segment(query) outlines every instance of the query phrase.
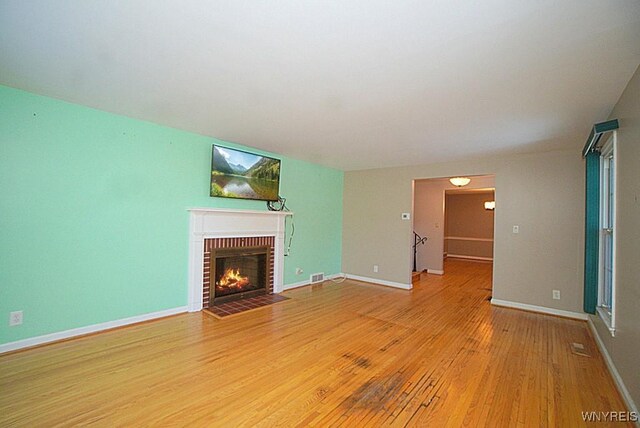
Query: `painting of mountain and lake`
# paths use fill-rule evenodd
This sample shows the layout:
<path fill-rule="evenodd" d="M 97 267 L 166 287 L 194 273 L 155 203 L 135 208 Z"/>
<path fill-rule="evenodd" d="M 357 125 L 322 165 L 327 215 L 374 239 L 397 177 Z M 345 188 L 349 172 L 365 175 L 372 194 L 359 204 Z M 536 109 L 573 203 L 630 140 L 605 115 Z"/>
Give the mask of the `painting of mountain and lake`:
<path fill-rule="evenodd" d="M 224 147 L 214 145 L 212 154 L 211 185 L 210 196 L 221 197 L 273 201 L 278 200 L 280 169 L 280 160 Z"/>

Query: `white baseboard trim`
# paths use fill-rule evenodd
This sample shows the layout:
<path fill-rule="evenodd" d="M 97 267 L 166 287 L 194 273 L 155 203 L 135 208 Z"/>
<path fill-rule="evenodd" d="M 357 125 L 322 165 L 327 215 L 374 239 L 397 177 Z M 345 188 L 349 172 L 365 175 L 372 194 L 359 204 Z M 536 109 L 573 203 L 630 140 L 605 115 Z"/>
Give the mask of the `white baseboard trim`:
<path fill-rule="evenodd" d="M 518 309 L 545 314 L 552 315 L 581 320 L 588 320 L 588 315 L 584 313 L 580 313 L 562 310 L 516 302 L 501 300 L 493 298 L 491 300 L 491 304 L 497 306 Z"/>
<path fill-rule="evenodd" d="M 427 273 L 429 274 L 444 275 L 444 270 L 427 269 Z"/>
<path fill-rule="evenodd" d="M 638 407 L 632 398 L 609 353 L 596 328 L 590 316 L 588 319 L 588 324 L 597 345 L 611 375 L 630 412 L 634 412 L 638 415 Z M 640 427 L 640 424 L 636 425 Z"/>
<path fill-rule="evenodd" d="M 451 236 L 447 236 L 443 238 L 445 239 L 443 240 L 460 240 L 467 241 L 486 242 L 494 242 L 494 238 L 483 238 L 463 237 Z"/>
<path fill-rule="evenodd" d="M 311 285 L 310 280 L 306 280 L 298 282 L 294 283 L 288 284 L 283 285 L 283 291 L 306 286 Z M 329 280 L 345 276 L 345 275 L 341 273 L 325 276 L 325 280 Z"/>
<path fill-rule="evenodd" d="M 68 330 L 20 340 L 3 344 L 0 345 L 0 354 L 21 349 L 80 336 L 128 325 L 187 312 L 188 306 L 182 306 L 165 310 L 145 314 L 121 319 Z"/>
<path fill-rule="evenodd" d="M 347 278 L 359 281 L 381 285 L 408 290 L 412 290 L 412 284 L 406 284 L 397 282 L 389 281 L 378 279 L 349 274 L 346 274 Z"/>
<path fill-rule="evenodd" d="M 304 280 L 306 281 L 295 282 L 297 283 L 285 284 L 283 285 L 282 290 L 284 291 L 309 285 L 309 280 Z"/>
<path fill-rule="evenodd" d="M 489 257 L 472 256 L 464 255 L 451 254 L 447 254 L 446 258 L 454 258 L 465 259 L 474 260 L 489 261 L 493 261 L 493 258 Z"/>

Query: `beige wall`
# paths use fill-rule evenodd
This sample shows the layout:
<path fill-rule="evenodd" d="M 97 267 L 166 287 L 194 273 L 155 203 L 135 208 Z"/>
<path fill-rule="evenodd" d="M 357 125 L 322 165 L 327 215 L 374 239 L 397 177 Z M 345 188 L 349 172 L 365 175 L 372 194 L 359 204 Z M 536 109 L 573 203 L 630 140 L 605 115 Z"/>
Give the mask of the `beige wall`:
<path fill-rule="evenodd" d="M 412 180 L 418 179 L 464 175 L 495 175 L 496 201 L 495 221 L 494 284 L 493 296 L 498 299 L 582 313 L 584 178 L 584 167 L 578 142 L 575 150 L 418 166 L 345 172 L 343 248 L 343 272 L 377 279 L 410 284 L 412 257 L 412 221 L 401 220 L 401 213 L 412 210 Z M 561 290 L 561 300 L 552 300 L 553 289 Z M 512 225 L 520 225 L 520 234 L 512 234 Z M 373 273 L 373 264 L 379 265 L 379 273 Z"/>
<path fill-rule="evenodd" d="M 591 317 L 604 343 L 636 406 L 640 404 L 640 371 L 637 366 L 640 355 L 640 67 L 623 93 L 609 119 L 619 119 L 620 128 L 617 132 L 617 179 L 616 252 L 616 264 L 616 338 L 612 337 L 603 323 L 597 316 Z"/>
<path fill-rule="evenodd" d="M 484 209 L 484 202 L 494 200 L 494 191 L 488 192 L 452 193 L 446 193 L 445 198 L 445 253 L 452 255 L 486 258 L 493 258 L 494 211 Z M 484 241 L 474 240 L 475 239 L 484 239 Z"/>
<path fill-rule="evenodd" d="M 457 189 L 445 178 L 436 178 L 438 179 L 416 180 L 414 185 L 413 228 L 420 236 L 429 238 L 426 243 L 418 248 L 417 261 L 417 269 L 422 270 L 426 269 L 437 272 L 443 270 L 443 261 L 445 226 L 445 191 Z M 472 181 L 464 188 L 469 189 L 491 188 L 495 186 L 495 178 L 491 176 L 482 176 L 480 177 L 471 177 Z"/>

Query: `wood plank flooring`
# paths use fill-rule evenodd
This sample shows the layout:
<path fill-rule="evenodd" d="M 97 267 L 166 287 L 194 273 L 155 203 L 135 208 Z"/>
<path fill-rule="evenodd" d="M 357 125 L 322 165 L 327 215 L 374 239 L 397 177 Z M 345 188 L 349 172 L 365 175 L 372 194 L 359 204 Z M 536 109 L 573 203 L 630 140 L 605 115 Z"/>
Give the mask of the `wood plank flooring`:
<path fill-rule="evenodd" d="M 290 300 L 222 320 L 201 313 L 185 314 L 28 350 L 0 356 L 0 426 L 176 426 L 413 426 L 564 427 L 583 426 L 581 411 L 626 411 L 585 322 L 490 306 L 491 264 L 463 261 L 447 261 L 445 276 L 423 274 L 412 292 L 350 281 L 300 288 L 284 293 Z M 570 342 L 583 343 L 591 358 L 571 353 Z"/>

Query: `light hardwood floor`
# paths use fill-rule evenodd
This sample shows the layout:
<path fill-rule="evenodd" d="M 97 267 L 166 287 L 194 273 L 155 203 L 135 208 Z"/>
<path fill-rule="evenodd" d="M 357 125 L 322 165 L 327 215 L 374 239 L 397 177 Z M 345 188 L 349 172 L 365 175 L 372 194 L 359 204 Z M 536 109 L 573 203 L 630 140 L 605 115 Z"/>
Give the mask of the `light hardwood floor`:
<path fill-rule="evenodd" d="M 350 281 L 295 289 L 285 293 L 291 300 L 222 320 L 200 313 L 186 314 L 20 352 L 0 356 L 0 426 L 94 425 L 98 426 L 181 425 L 202 426 L 413 426 L 566 427 L 583 426 L 581 411 L 625 410 L 585 322 L 490 306 L 491 264 L 463 261 L 447 261 L 445 277 L 424 274 L 412 292 Z M 578 356 L 570 351 L 570 342 L 583 342 L 592 357 Z"/>

